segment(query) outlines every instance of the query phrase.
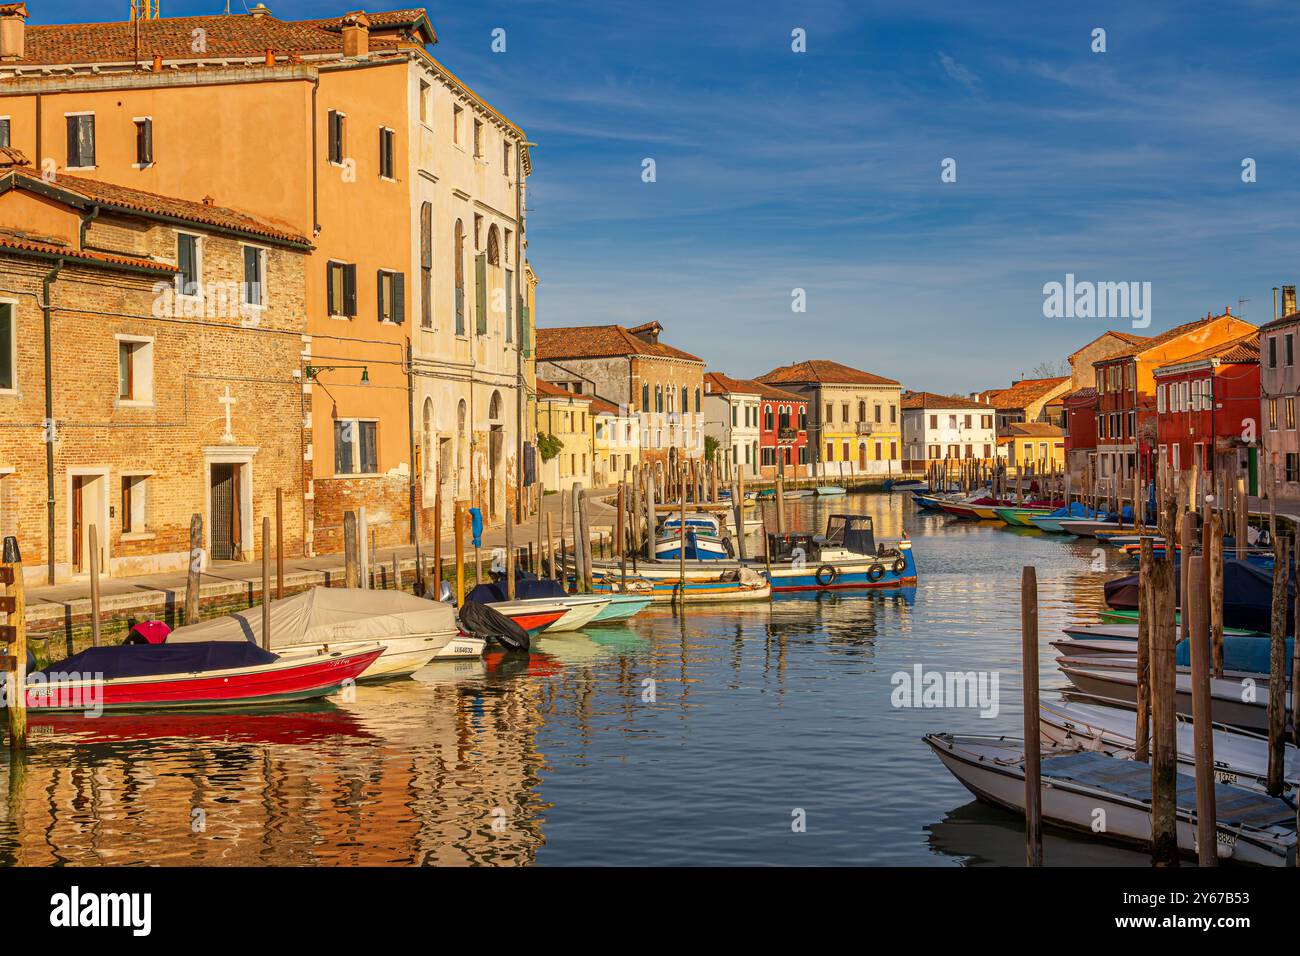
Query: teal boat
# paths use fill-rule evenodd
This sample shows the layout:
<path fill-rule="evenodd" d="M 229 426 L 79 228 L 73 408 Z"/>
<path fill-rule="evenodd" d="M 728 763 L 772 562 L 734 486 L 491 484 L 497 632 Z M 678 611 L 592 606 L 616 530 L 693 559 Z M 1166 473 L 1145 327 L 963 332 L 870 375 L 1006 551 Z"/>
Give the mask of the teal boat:
<path fill-rule="evenodd" d="M 1100 617 L 1103 622 L 1110 622 L 1128 624 L 1136 624 L 1138 620 L 1138 611 L 1133 609 L 1108 609 L 1100 612 Z M 1247 629 L 1231 627 L 1223 627 L 1223 633 L 1239 636 L 1267 636 L 1269 635 Z M 1175 623 L 1181 625 L 1181 611 L 1175 611 Z"/>
<path fill-rule="evenodd" d="M 652 603 L 652 599 L 648 596 L 625 594 L 613 594 L 608 605 L 597 614 L 590 624 L 596 624 L 627 620 L 633 617 Z"/>

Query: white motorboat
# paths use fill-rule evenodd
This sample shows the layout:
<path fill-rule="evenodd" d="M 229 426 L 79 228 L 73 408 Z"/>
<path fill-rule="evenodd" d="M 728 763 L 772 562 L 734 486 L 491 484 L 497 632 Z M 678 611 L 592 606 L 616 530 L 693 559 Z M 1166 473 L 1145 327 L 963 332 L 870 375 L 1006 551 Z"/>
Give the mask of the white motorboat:
<path fill-rule="evenodd" d="M 461 634 L 453 607 L 399 591 L 317 587 L 270 603 L 271 651 L 326 654 L 378 642 L 384 646 L 384 653 L 362 673 L 360 680 L 409 675 L 432 660 L 481 656 L 485 641 Z M 255 607 L 176 629 L 167 636 L 166 643 L 217 641 L 247 641 L 262 645 L 262 606 Z"/>
<path fill-rule="evenodd" d="M 1040 727 L 1043 738 L 1061 747 L 1081 747 L 1123 757 L 1131 757 L 1136 749 L 1136 712 L 1117 707 L 1090 703 L 1041 701 L 1040 706 Z M 1261 736 L 1217 725 L 1212 733 L 1215 774 L 1217 781 L 1262 791 L 1267 787 L 1268 765 L 1267 740 Z M 1195 773 L 1194 729 L 1191 721 L 1180 717 L 1177 723 L 1177 756 L 1184 773 Z M 1300 754 L 1295 746 L 1288 743 L 1285 747 L 1283 778 L 1288 792 L 1294 794 L 1300 779 Z"/>
<path fill-rule="evenodd" d="M 1049 746 L 1042 748 L 1042 817 L 1045 822 L 1121 842 L 1149 845 L 1151 834 L 1151 770 L 1148 764 L 1081 749 Z M 1293 865 L 1296 851 L 1296 811 L 1288 802 L 1245 788 L 1219 784 L 1215 786 L 1217 853 L 1220 858 L 1251 864 L 1275 866 Z M 922 738 L 955 777 L 980 799 L 1023 814 L 1025 801 L 1024 741 L 1005 737 L 930 734 Z M 1177 774 L 1176 833 L 1181 852 L 1195 853 L 1197 821 L 1194 777 Z M 1098 811 L 1104 811 L 1105 830 L 1097 832 Z"/>

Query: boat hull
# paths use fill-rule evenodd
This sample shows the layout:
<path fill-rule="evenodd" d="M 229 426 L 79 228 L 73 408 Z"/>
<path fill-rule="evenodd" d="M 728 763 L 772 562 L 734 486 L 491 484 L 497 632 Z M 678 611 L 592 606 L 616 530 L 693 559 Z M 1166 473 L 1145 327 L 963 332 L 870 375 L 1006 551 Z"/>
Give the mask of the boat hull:
<path fill-rule="evenodd" d="M 88 711 L 87 701 L 95 701 L 104 711 L 210 707 L 257 706 L 312 699 L 335 693 L 347 682 L 354 681 L 383 654 L 383 647 L 372 642 L 364 649 L 324 654 L 297 653 L 281 655 L 272 663 L 250 667 L 144 677 L 107 679 L 53 680 L 35 687 L 29 682 L 26 693 L 28 709 L 60 712 Z M 48 669 L 52 677 L 58 675 L 57 664 Z"/>

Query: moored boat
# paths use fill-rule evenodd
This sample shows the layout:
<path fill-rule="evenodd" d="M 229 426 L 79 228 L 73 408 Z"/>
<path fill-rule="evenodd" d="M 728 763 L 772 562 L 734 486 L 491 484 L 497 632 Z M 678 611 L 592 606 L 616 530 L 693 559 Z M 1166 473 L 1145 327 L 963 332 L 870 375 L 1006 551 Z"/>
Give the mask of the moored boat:
<path fill-rule="evenodd" d="M 847 494 L 846 489 L 840 486 L 834 485 L 824 485 L 815 487 L 815 493 L 817 497 L 838 496 Z"/>
<path fill-rule="evenodd" d="M 1021 527 L 1036 527 L 1030 519 L 1037 515 L 1050 515 L 1054 509 L 1050 507 L 1030 507 L 1010 506 L 993 509 L 995 516 L 1010 526 Z"/>
<path fill-rule="evenodd" d="M 829 590 L 908 587 L 917 584 L 917 570 L 910 540 L 906 539 L 887 544 L 875 542 L 872 517 L 864 515 L 834 514 L 827 519 L 826 533 L 816 536 L 803 533 L 768 536 L 769 567 L 767 572 L 774 591 Z"/>
<path fill-rule="evenodd" d="M 362 676 L 362 680 L 409 675 L 435 658 L 477 657 L 485 646 L 479 639 L 461 634 L 453 608 L 399 591 L 317 587 L 270 603 L 271 650 L 277 653 L 321 653 L 377 643 L 383 646 L 383 653 Z M 166 638 L 167 645 L 217 641 L 262 644 L 262 606 L 255 607 L 173 630 Z"/>
<path fill-rule="evenodd" d="M 1107 839 L 1146 845 L 1152 837 L 1149 764 L 1074 748 L 1043 747 L 1041 757 L 1041 809 L 1043 821 Z M 1296 849 L 1296 812 L 1286 801 L 1240 787 L 1215 784 L 1217 856 L 1246 864 L 1284 866 L 1294 864 Z M 946 734 L 927 734 L 923 739 L 953 775 L 979 799 L 1023 814 L 1025 802 L 1024 742 L 1013 738 Z M 1178 774 L 1176 797 L 1176 832 L 1179 849 L 1186 854 L 1195 852 L 1197 824 L 1195 778 Z M 1097 809 L 1105 810 L 1106 827 L 1099 833 L 1095 826 Z"/>
<path fill-rule="evenodd" d="M 627 589 L 622 591 L 619 572 L 611 570 L 596 571 L 596 580 L 591 584 L 595 594 L 608 595 L 620 593 L 632 596 L 648 597 L 652 603 L 668 603 L 676 601 L 691 603 L 723 603 L 764 600 L 769 599 L 772 591 L 770 583 L 761 575 L 746 567 L 714 571 L 712 575 L 702 576 L 689 574 L 684 582 L 680 577 L 661 577 L 651 578 L 629 575 Z"/>
<path fill-rule="evenodd" d="M 688 525 L 683 536 L 679 528 L 671 529 L 657 539 L 655 543 L 655 556 L 657 560 L 668 561 L 679 559 L 684 546 L 687 560 L 724 560 L 732 557 L 733 547 L 729 539 L 700 530 L 694 529 Z"/>
<path fill-rule="evenodd" d="M 175 644 L 127 644 L 90 648 L 27 676 L 26 704 L 29 709 L 93 713 L 101 711 L 209 707 L 259 706 L 312 699 L 332 694 L 373 665 L 385 648 L 373 641 L 321 652 L 299 650 L 279 656 L 250 642 L 218 640 Z"/>

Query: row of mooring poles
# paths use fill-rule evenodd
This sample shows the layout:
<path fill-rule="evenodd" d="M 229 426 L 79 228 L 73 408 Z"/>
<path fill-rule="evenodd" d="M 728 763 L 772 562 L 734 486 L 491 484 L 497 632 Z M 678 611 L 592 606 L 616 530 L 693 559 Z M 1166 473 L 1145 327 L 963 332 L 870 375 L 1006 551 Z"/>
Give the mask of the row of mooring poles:
<path fill-rule="evenodd" d="M 1190 653 L 1190 691 L 1197 820 L 1197 856 L 1200 866 L 1218 865 L 1213 722 L 1213 680 L 1223 675 L 1223 527 L 1233 527 L 1237 555 L 1246 555 L 1249 504 L 1243 479 L 1211 478 L 1194 471 L 1181 474 L 1160 466 L 1151 477 L 1157 507 L 1157 530 L 1164 543 L 1163 555 L 1157 560 L 1153 534 L 1143 534 L 1140 542 L 1134 758 L 1151 764 L 1151 853 L 1157 866 L 1178 866 L 1177 818 L 1178 708 L 1176 648 L 1180 635 L 1188 640 Z M 1300 686 L 1300 657 L 1293 657 L 1291 673 L 1285 672 L 1285 648 L 1291 599 L 1288 588 L 1295 551 L 1292 538 L 1280 533 L 1273 505 L 1277 484 L 1270 474 L 1270 527 L 1274 566 L 1272 594 L 1267 713 L 1267 791 L 1274 796 L 1283 795 L 1286 736 L 1286 685 Z M 1022 651 L 1024 674 L 1026 861 L 1029 866 L 1042 865 L 1041 820 L 1041 763 L 1039 719 L 1037 582 L 1035 569 L 1028 565 L 1022 572 Z M 1135 479 L 1132 494 L 1135 521 L 1144 524 L 1144 486 Z M 1091 507 L 1102 504 L 1092 496 L 1094 475 L 1084 472 L 1083 500 Z M 1292 738 L 1300 743 L 1300 708 L 1291 707 Z M 1300 598 L 1297 594 L 1293 620 L 1300 621 Z M 1106 503 L 1117 508 L 1122 502 L 1116 498 Z"/>

